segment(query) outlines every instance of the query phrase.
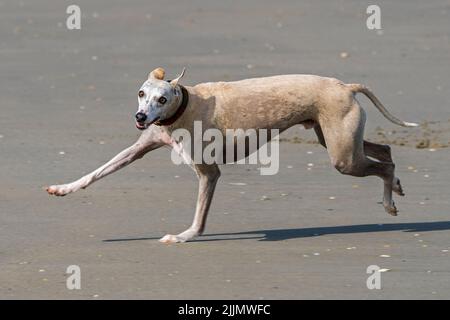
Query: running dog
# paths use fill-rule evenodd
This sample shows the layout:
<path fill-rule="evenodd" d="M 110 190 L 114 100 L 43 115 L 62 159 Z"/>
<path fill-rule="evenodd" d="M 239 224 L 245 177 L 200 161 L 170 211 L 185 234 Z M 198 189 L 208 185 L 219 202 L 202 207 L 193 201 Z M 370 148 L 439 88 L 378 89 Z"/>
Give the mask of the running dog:
<path fill-rule="evenodd" d="M 176 79 L 168 81 L 164 80 L 165 72 L 163 68 L 157 68 L 150 73 L 147 79 L 138 91 L 138 109 L 135 115 L 136 127 L 143 132 L 135 143 L 118 154 L 108 162 L 94 171 L 71 183 L 46 187 L 47 192 L 52 195 L 63 196 L 81 189 L 143 157 L 148 152 L 164 146 L 171 147 L 184 158 L 188 158 L 191 151 L 184 147 L 182 143 L 171 135 L 174 130 L 182 128 L 193 134 L 194 121 L 201 121 L 203 129 L 215 128 L 223 132 L 227 129 L 273 129 L 277 129 L 281 132 L 297 124 L 314 129 L 320 142 L 328 151 L 331 163 L 340 173 L 359 177 L 378 176 L 384 181 L 383 205 L 386 211 L 393 216 L 397 215 L 397 209 L 392 199 L 392 191 L 400 195 L 404 195 L 400 181 L 394 174 L 395 165 L 392 160 L 390 147 L 365 141 L 363 137 L 366 115 L 355 98 L 356 93 L 363 93 L 387 119 L 398 125 L 406 127 L 414 127 L 418 124 L 402 121 L 391 115 L 372 92 L 366 86 L 359 84 L 346 84 L 336 79 L 311 75 L 285 75 L 248 79 L 239 81 L 203 83 L 190 87 L 181 85 L 180 80 L 184 74 L 184 70 Z M 168 234 L 159 240 L 165 243 L 186 242 L 203 233 L 207 216 L 220 171 L 217 164 L 191 164 L 199 179 L 199 191 L 193 223 L 187 230 L 176 235 Z"/>

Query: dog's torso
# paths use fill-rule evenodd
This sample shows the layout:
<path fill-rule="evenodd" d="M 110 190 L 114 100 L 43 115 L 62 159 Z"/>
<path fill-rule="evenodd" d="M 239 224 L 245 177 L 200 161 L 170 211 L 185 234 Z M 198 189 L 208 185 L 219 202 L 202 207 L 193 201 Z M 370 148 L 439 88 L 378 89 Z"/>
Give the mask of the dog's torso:
<path fill-rule="evenodd" d="M 189 112 L 171 129 L 182 128 L 189 128 L 195 120 L 202 121 L 205 129 L 212 127 L 223 131 L 227 129 L 278 129 L 282 131 L 296 124 L 303 123 L 307 126 L 312 122 L 319 121 L 322 116 L 330 117 L 334 113 L 346 112 L 343 110 L 325 110 L 330 105 L 329 101 L 346 100 L 351 101 L 352 93 L 342 82 L 336 79 L 310 75 L 283 75 L 269 77 L 248 79 L 230 82 L 213 82 L 199 84 L 193 87 L 187 87 L 190 93 Z"/>

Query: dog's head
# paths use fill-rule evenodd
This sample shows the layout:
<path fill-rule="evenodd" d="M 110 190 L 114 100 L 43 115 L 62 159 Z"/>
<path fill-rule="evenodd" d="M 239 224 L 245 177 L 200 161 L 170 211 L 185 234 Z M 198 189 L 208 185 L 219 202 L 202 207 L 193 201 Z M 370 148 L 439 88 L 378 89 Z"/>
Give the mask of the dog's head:
<path fill-rule="evenodd" d="M 165 81 L 164 78 L 165 72 L 163 68 L 158 68 L 149 73 L 147 82 L 146 80 L 138 91 L 138 110 L 135 116 L 136 122 L 136 127 L 141 130 L 148 128 L 152 124 L 158 121 L 164 120 L 169 118 L 175 114 L 182 101 L 182 92 L 180 86 L 177 85 L 179 81 L 184 75 L 185 69 L 182 72 L 176 79 L 169 81 Z"/>

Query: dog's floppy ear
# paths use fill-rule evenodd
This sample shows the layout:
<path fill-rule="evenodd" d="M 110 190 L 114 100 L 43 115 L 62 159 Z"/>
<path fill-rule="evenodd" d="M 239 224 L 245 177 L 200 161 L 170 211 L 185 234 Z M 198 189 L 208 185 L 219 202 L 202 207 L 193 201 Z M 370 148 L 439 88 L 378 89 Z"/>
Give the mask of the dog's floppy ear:
<path fill-rule="evenodd" d="M 163 80 L 165 75 L 165 70 L 162 68 L 160 67 L 153 70 L 153 71 L 149 73 L 148 78 L 149 79 L 154 79 Z"/>
<path fill-rule="evenodd" d="M 184 75 L 186 68 L 183 68 L 183 69 L 180 75 L 176 78 L 170 81 L 170 83 L 174 88 L 178 83 L 179 81 Z"/>

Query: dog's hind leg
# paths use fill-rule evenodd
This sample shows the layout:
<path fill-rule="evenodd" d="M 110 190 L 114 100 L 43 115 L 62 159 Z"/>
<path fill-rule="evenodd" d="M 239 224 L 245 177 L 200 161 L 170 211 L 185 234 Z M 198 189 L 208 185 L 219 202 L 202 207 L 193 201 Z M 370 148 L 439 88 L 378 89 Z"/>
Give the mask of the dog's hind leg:
<path fill-rule="evenodd" d="M 167 139 L 164 139 L 164 133 L 158 128 L 153 126 L 143 132 L 139 139 L 135 143 L 118 154 L 108 162 L 94 171 L 73 182 L 60 185 L 53 185 L 46 188 L 46 190 L 50 195 L 63 196 L 87 187 L 94 182 L 126 166 L 134 161 L 143 157 L 148 152 L 164 145 Z"/>
<path fill-rule="evenodd" d="M 378 144 L 363 140 L 364 154 L 377 160 L 384 162 L 393 163 L 391 155 L 391 150 L 390 146 Z M 401 196 L 405 195 L 399 179 L 398 177 L 394 177 L 392 186 L 392 190 L 396 193 Z M 314 129 L 318 138 L 319 143 L 326 148 L 326 144 L 321 127 L 318 124 L 314 126 Z"/>
<path fill-rule="evenodd" d="M 205 164 L 197 164 L 192 166 L 197 174 L 199 181 L 198 199 L 197 200 L 195 215 L 192 225 L 185 231 L 177 235 L 173 235 L 169 234 L 160 239 L 160 242 L 169 243 L 186 242 L 203 233 L 205 227 L 207 216 L 213 196 L 216 184 L 220 175 L 220 170 L 216 164 L 207 165 Z"/>
<path fill-rule="evenodd" d="M 393 162 L 391 155 L 391 150 L 390 146 L 373 143 L 365 140 L 363 141 L 364 153 L 368 156 L 374 158 L 381 161 L 388 162 Z M 318 138 L 319 143 L 326 148 L 326 144 L 321 127 L 317 123 L 314 127 L 315 132 Z"/>
<path fill-rule="evenodd" d="M 393 163 L 390 146 L 378 144 L 370 142 L 364 140 L 364 151 L 367 156 L 374 158 L 382 162 L 386 162 Z M 405 195 L 399 179 L 398 177 L 394 177 L 392 186 L 395 193 L 401 196 Z"/>
<path fill-rule="evenodd" d="M 391 162 L 375 161 L 367 157 L 364 152 L 364 142 L 363 138 L 365 118 L 364 110 L 355 101 L 348 111 L 344 118 L 337 121 L 329 121 L 321 124 L 323 135 L 331 161 L 335 168 L 341 173 L 359 177 L 375 175 L 383 179 L 384 185 L 384 191 L 383 204 L 387 212 L 392 215 L 397 215 L 397 210 L 392 198 L 395 165 Z"/>
<path fill-rule="evenodd" d="M 364 140 L 364 151 L 367 156 L 374 158 L 380 161 L 387 162 L 393 162 L 391 154 L 391 148 L 387 145 L 383 145 L 375 143 L 374 143 Z"/>
<path fill-rule="evenodd" d="M 314 127 L 315 132 L 317 136 L 319 142 L 323 147 L 327 148 L 325 140 L 323 134 L 322 130 L 319 124 L 316 124 Z"/>

